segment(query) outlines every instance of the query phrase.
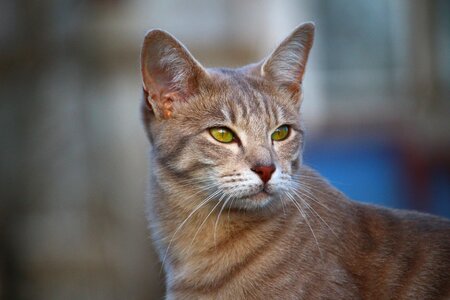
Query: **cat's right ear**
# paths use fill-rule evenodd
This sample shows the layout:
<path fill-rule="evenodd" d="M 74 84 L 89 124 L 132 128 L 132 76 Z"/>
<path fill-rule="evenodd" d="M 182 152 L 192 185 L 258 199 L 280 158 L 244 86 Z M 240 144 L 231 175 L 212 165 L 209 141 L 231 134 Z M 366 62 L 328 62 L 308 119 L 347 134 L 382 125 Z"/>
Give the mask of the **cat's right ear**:
<path fill-rule="evenodd" d="M 184 101 L 198 91 L 199 85 L 202 79 L 207 77 L 207 73 L 204 69 L 193 57 L 183 45 L 167 32 L 160 30 L 153 30 L 148 32 L 145 38 L 141 53 L 141 68 L 144 92 L 147 103 L 154 112 L 157 117 L 166 119 L 171 117 L 173 110 L 173 104 L 177 101 Z"/>

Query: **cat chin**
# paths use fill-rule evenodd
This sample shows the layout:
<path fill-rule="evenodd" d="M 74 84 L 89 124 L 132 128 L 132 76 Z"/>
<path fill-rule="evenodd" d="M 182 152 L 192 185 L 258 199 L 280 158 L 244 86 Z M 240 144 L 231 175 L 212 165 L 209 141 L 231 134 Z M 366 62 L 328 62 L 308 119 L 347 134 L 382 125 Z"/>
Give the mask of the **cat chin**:
<path fill-rule="evenodd" d="M 264 190 L 257 193 L 246 197 L 246 200 L 257 202 L 265 202 L 271 198 L 271 194 L 270 194 Z"/>
<path fill-rule="evenodd" d="M 272 201 L 274 196 L 272 194 L 265 192 L 267 191 L 262 191 L 255 194 L 250 195 L 240 198 L 239 201 L 235 201 L 234 205 L 238 208 L 247 209 L 251 210 L 254 209 L 258 209 L 266 206 Z"/>

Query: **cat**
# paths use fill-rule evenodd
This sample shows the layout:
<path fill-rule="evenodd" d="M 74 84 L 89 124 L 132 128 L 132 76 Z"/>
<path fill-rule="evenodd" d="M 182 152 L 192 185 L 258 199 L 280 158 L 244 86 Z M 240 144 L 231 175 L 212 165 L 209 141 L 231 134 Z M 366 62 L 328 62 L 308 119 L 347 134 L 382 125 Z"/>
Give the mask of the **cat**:
<path fill-rule="evenodd" d="M 143 122 L 150 142 L 150 179 L 148 213 L 149 226 L 165 272 L 167 299 L 450 299 L 450 220 L 422 213 L 384 208 L 351 201 L 301 161 L 304 138 L 300 108 L 303 99 L 302 82 L 309 53 L 313 44 L 315 24 L 305 23 L 298 27 L 262 62 L 236 69 L 218 68 L 204 68 L 178 40 L 162 30 L 152 30 L 146 35 L 141 54 L 141 66 L 144 95 L 142 105 Z"/>

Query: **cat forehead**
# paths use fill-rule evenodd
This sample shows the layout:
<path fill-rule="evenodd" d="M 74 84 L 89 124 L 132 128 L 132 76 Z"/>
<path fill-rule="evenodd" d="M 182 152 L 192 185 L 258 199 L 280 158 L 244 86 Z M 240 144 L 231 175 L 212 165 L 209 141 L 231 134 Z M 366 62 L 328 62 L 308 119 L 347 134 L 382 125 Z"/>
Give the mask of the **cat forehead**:
<path fill-rule="evenodd" d="M 282 91 L 277 89 L 266 80 L 247 72 L 245 67 L 240 69 L 213 69 L 212 76 L 214 84 L 210 91 L 211 95 L 210 100 L 220 109 L 227 119 L 234 123 L 241 121 L 247 122 L 253 119 L 261 121 L 268 120 L 274 123 L 280 122 L 287 118 L 292 122 L 298 118 L 298 108 L 292 100 L 289 95 Z"/>
<path fill-rule="evenodd" d="M 242 72 L 238 69 L 211 69 L 213 70 L 208 70 L 211 78 L 211 84 L 207 89 L 207 93 L 211 100 L 217 105 L 232 103 L 244 103 L 256 107 L 259 98 L 265 98 L 266 102 L 275 101 L 277 92 L 264 80 L 261 79 Z"/>
<path fill-rule="evenodd" d="M 187 126 L 191 128 L 222 126 L 228 126 L 234 129 L 240 129 L 246 131 L 254 131 L 254 135 L 262 134 L 273 129 L 273 128 L 286 123 L 292 124 L 296 124 L 299 118 L 298 111 L 290 98 L 284 96 L 281 92 L 275 91 L 268 83 L 256 78 L 234 71 L 228 70 L 223 73 L 212 73 L 212 83 L 200 92 L 194 99 L 186 101 L 182 106 L 187 109 L 180 109 L 179 126 Z"/>

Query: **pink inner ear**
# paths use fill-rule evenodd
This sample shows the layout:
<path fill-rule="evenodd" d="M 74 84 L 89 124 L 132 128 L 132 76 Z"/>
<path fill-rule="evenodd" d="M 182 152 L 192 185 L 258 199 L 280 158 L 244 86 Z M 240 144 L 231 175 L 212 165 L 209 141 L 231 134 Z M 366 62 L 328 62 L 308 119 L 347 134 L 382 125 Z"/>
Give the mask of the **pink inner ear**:
<path fill-rule="evenodd" d="M 195 60 L 181 43 L 169 34 L 160 30 L 153 30 L 147 34 L 144 43 L 141 54 L 141 69 L 144 83 L 144 87 L 148 94 L 147 101 L 150 101 L 156 115 L 166 118 L 172 116 L 172 104 L 176 101 L 185 101 L 192 95 L 198 91 L 201 78 L 206 78 L 207 74 L 204 70 Z"/>
<path fill-rule="evenodd" d="M 263 74 L 267 74 L 272 79 L 279 84 L 282 85 L 290 90 L 294 93 L 299 91 L 303 77 L 310 50 L 312 46 L 314 37 L 314 25 L 311 23 L 305 23 L 296 28 L 272 53 L 266 60 L 263 66 Z"/>
<path fill-rule="evenodd" d="M 149 92 L 152 91 L 156 92 L 157 90 L 161 95 L 165 91 L 169 91 L 173 85 L 172 80 L 170 76 L 170 70 L 164 70 L 159 64 L 159 58 L 156 57 L 152 59 L 148 59 L 146 64 L 143 69 L 143 78 L 146 90 Z"/>
<path fill-rule="evenodd" d="M 199 78 L 203 73 L 201 67 L 197 66 L 187 54 L 182 52 L 171 62 L 164 61 L 164 57 L 154 57 L 148 58 L 144 56 L 144 63 L 142 71 L 143 79 L 145 88 L 149 94 L 154 95 L 159 99 L 168 98 L 172 99 L 174 101 L 180 101 L 185 99 L 194 93 L 198 87 Z"/>

